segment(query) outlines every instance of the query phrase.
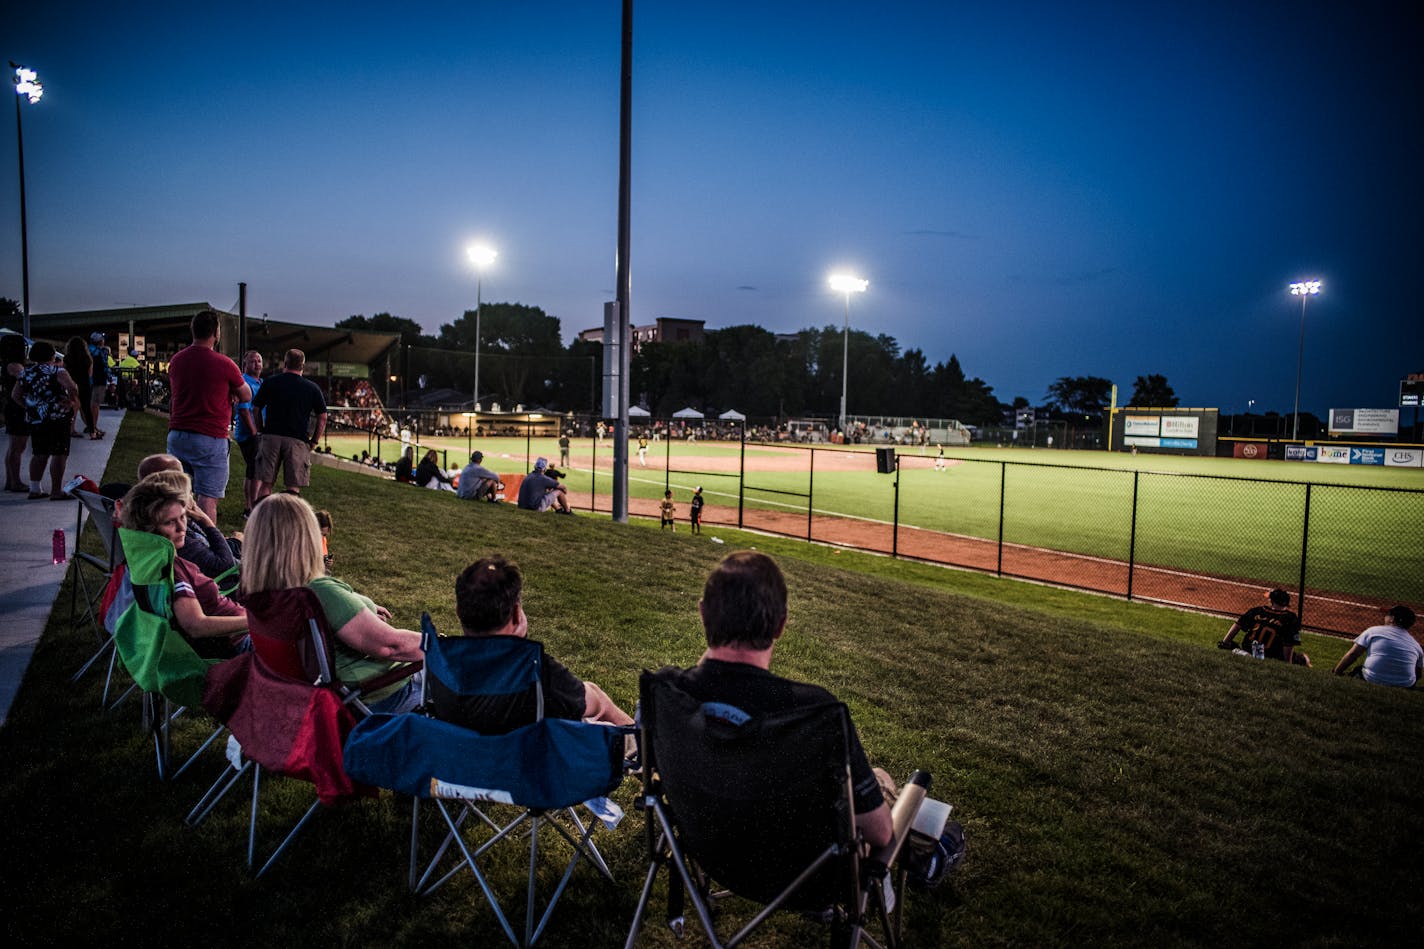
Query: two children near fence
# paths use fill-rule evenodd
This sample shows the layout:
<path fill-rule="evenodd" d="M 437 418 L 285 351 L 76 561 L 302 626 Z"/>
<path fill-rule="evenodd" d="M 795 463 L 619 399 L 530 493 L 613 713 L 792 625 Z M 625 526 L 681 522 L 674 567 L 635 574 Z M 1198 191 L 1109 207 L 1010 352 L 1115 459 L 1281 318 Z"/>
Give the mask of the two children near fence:
<path fill-rule="evenodd" d="M 665 491 L 663 499 L 660 503 L 660 528 L 676 531 L 676 506 L 670 489 Z M 701 515 L 704 503 L 701 486 L 697 486 L 690 502 L 690 521 L 691 529 L 694 534 L 700 534 L 701 520 Z"/>

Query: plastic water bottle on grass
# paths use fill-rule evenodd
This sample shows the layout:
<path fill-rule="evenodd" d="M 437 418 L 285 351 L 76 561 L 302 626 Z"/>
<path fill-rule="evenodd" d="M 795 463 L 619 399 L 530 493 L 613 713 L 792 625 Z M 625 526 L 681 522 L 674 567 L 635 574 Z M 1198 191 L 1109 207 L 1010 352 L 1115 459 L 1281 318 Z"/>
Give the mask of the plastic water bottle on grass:
<path fill-rule="evenodd" d="M 1253 641 L 1251 648 L 1252 659 L 1264 660 L 1265 656 L 1265 652 L 1263 643 L 1259 641 Z"/>

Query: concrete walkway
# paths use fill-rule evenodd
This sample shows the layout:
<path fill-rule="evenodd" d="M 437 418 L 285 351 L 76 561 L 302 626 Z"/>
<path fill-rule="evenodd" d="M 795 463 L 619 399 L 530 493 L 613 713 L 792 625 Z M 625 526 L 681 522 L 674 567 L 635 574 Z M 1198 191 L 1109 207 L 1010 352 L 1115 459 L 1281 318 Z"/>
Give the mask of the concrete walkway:
<path fill-rule="evenodd" d="M 52 564 L 52 539 L 54 530 L 64 529 L 66 554 L 71 556 L 75 548 L 78 501 L 29 500 L 25 494 L 0 492 L 0 513 L 7 550 L 0 560 L 0 727 L 4 723 L 52 609 L 68 610 L 68 603 L 56 603 L 57 594 L 69 564 Z M 103 410 L 98 427 L 109 433 L 102 440 L 73 439 L 65 479 L 82 474 L 100 483 L 123 417 L 123 410 Z M 27 475 L 30 455 L 28 446 L 21 467 L 22 476 Z M 47 473 L 41 488 L 49 492 Z"/>

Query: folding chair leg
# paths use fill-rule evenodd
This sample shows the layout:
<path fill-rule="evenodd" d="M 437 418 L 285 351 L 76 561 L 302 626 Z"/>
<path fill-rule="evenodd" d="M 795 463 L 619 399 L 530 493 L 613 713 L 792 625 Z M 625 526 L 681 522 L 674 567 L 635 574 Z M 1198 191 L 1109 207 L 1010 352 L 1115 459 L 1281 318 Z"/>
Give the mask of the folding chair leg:
<path fill-rule="evenodd" d="M 251 768 L 255 766 L 251 760 L 244 762 L 240 768 L 229 765 L 221 774 L 185 818 L 185 823 L 189 826 L 197 827 L 204 820 L 216 805 L 247 772 Z"/>

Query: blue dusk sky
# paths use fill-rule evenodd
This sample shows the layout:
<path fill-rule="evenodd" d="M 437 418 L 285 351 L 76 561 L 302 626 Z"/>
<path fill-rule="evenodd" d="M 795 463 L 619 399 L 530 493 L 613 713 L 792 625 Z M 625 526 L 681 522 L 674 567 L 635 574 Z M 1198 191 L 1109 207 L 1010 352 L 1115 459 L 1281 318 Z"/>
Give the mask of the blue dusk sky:
<path fill-rule="evenodd" d="M 632 319 L 701 318 L 710 329 L 753 322 L 777 333 L 842 323 L 844 302 L 825 282 L 832 271 L 849 268 L 871 282 L 851 303 L 851 324 L 943 361 L 953 354 L 1006 402 L 1019 394 L 1038 404 L 1055 377 L 1096 374 L 1118 383 L 1125 402 L 1137 374 L 1164 373 L 1185 405 L 1292 410 L 1301 311 L 1287 284 L 1308 277 L 1325 281 L 1306 313 L 1302 409 L 1395 406 L 1401 376 L 1424 370 L 1421 270 L 1424 38 L 1414 4 L 1369 2 L 1021 3 L 640 0 L 635 11 L 632 207 Z M 5 56 L 39 71 L 46 97 L 24 111 L 32 313 L 198 301 L 235 309 L 239 282 L 248 283 L 248 313 L 319 325 L 387 310 L 436 331 L 475 303 L 476 280 L 463 248 L 481 238 L 501 252 L 483 278 L 483 300 L 532 304 L 561 319 L 565 341 L 600 322 L 616 281 L 620 2 L 612 1 L 376 3 L 253 2 L 217 5 L 167 2 L 17 4 L 5 14 Z M 0 296 L 22 296 L 15 126 L 6 120 L 0 151 Z"/>

